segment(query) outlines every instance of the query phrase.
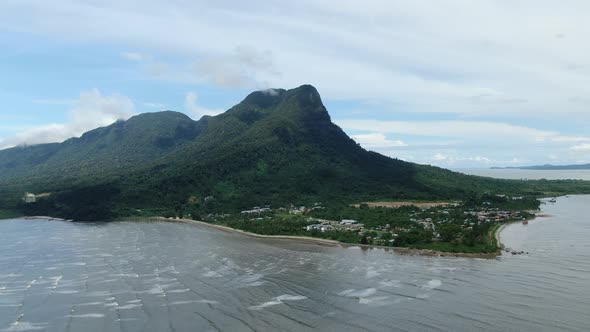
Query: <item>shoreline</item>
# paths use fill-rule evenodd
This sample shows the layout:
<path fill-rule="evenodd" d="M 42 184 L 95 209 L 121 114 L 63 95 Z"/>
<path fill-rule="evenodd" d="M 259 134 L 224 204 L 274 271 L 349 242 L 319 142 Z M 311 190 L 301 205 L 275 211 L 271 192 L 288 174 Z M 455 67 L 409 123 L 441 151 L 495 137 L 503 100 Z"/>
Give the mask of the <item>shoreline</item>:
<path fill-rule="evenodd" d="M 255 238 L 264 239 L 286 240 L 297 241 L 301 243 L 309 243 L 319 245 L 346 248 L 350 248 L 357 247 L 363 249 L 382 249 L 388 251 L 392 251 L 400 255 L 411 256 L 473 258 L 488 259 L 494 259 L 502 255 L 505 247 L 501 240 L 500 234 L 507 226 L 522 221 L 516 221 L 500 224 L 493 235 L 497 243 L 498 248 L 495 252 L 487 253 L 452 252 L 404 247 L 393 247 L 376 245 L 348 243 L 339 241 L 319 238 L 305 236 L 287 235 L 266 235 L 249 232 L 221 225 L 190 219 L 171 219 L 163 217 L 148 217 L 139 219 L 123 219 L 120 221 L 145 221 L 183 223 L 200 225 L 212 228 L 220 231 L 242 235 Z M 69 220 L 47 216 L 23 216 L 21 217 L 5 219 L 4 220 L 20 219 L 29 220 L 66 221 L 73 222 Z M 539 217 L 547 216 L 544 214 L 540 214 L 528 220 L 533 220 Z"/>
<path fill-rule="evenodd" d="M 47 216 L 26 216 L 24 217 L 14 218 L 16 219 L 35 220 L 39 220 L 58 221 L 73 221 L 60 218 L 58 218 Z"/>
<path fill-rule="evenodd" d="M 508 222 L 500 224 L 500 226 L 495 230 L 494 235 L 495 238 L 500 252 L 501 255 L 505 249 L 505 245 L 501 242 L 501 232 L 508 226 L 514 224 L 521 223 L 524 221 L 511 221 L 513 222 Z M 546 217 L 550 217 L 551 215 L 545 213 L 541 210 L 537 211 L 535 211 L 536 214 L 531 218 L 527 218 L 526 221 L 533 221 L 537 219 L 538 218 Z"/>
<path fill-rule="evenodd" d="M 221 225 L 209 223 L 201 221 L 189 219 L 170 219 L 162 217 L 153 217 L 151 218 L 147 218 L 147 220 L 151 220 L 159 222 L 174 222 L 201 225 L 213 228 L 218 230 L 227 232 L 232 233 L 236 233 L 247 236 L 251 237 L 268 239 L 272 239 L 295 240 L 305 242 L 310 242 L 326 244 L 330 244 L 333 246 L 337 246 L 346 245 L 346 243 L 341 242 L 334 240 L 325 239 L 310 237 L 303 236 L 285 235 L 266 235 L 249 232 Z"/>
<path fill-rule="evenodd" d="M 71 220 L 47 216 L 17 216 L 19 217 L 9 218 L 4 218 L 0 219 L 1 220 L 14 220 L 18 219 L 27 220 L 38 220 L 57 221 L 73 221 Z"/>
<path fill-rule="evenodd" d="M 506 223 L 502 224 L 495 230 L 494 235 L 498 247 L 500 251 L 504 250 L 505 246 L 504 245 L 501 241 L 500 235 L 501 233 L 506 227 L 509 223 Z"/>
<path fill-rule="evenodd" d="M 302 236 L 276 235 L 265 235 L 253 233 L 225 226 L 189 219 L 170 219 L 162 217 L 153 217 L 147 219 L 160 222 L 175 222 L 202 225 L 226 232 L 239 234 L 257 238 L 270 239 L 289 240 L 324 245 L 329 245 L 335 247 L 348 248 L 357 247 L 367 249 L 383 249 L 387 251 L 391 250 L 399 255 L 412 256 L 439 257 L 459 257 L 468 258 L 495 259 L 500 253 L 500 248 L 496 252 L 488 253 L 474 253 L 438 251 L 429 249 L 422 249 L 403 247 L 394 247 L 374 245 L 348 243 L 332 240 Z"/>

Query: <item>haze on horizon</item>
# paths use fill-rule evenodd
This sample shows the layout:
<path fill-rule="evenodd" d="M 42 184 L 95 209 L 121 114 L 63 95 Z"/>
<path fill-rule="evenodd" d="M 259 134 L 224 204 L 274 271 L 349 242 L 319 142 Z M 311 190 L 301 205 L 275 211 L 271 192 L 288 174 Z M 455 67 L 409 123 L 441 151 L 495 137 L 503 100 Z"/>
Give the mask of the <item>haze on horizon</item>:
<path fill-rule="evenodd" d="M 8 0 L 0 2 L 0 42 L 2 46 L 0 97 L 4 103 L 0 116 L 0 149 L 23 144 L 57 142 L 135 114 L 169 109 L 185 113 L 195 119 L 227 110 L 253 90 L 294 87 L 310 83 L 318 89 L 334 122 L 364 147 L 394 157 L 415 162 L 455 168 L 549 164 L 590 163 L 590 111 L 590 46 L 586 41 L 590 28 L 590 2 L 572 1 L 566 5 L 550 1 L 446 1 L 444 6 L 436 6 L 430 1 L 364 1 L 362 8 L 356 1 L 248 1 L 149 1 L 124 1 L 58 0 L 50 2 Z"/>

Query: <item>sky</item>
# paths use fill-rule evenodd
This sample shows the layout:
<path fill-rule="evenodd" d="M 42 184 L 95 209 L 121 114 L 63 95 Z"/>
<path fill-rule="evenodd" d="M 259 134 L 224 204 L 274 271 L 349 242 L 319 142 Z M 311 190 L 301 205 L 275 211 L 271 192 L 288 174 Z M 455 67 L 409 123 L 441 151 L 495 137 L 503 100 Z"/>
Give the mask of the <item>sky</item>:
<path fill-rule="evenodd" d="M 251 91 L 272 88 L 291 88 L 310 83 L 317 88 L 334 122 L 365 148 L 408 161 L 456 169 L 543 164 L 590 163 L 590 1 L 505 0 L 384 1 L 310 0 L 289 1 L 89 0 L 1 0 L 0 13 L 0 148 L 60 141 L 140 113 L 167 110 L 182 111 L 194 119 L 223 112 L 239 102 Z"/>

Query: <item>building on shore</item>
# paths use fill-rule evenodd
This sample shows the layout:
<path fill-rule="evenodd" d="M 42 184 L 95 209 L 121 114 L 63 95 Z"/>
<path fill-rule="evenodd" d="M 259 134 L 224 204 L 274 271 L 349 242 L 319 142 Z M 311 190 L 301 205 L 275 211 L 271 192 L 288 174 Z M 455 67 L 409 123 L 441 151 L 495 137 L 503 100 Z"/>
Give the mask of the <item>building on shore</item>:
<path fill-rule="evenodd" d="M 35 203 L 36 201 L 36 195 L 31 193 L 25 193 L 25 195 L 23 197 L 23 201 L 28 204 L 29 203 Z"/>

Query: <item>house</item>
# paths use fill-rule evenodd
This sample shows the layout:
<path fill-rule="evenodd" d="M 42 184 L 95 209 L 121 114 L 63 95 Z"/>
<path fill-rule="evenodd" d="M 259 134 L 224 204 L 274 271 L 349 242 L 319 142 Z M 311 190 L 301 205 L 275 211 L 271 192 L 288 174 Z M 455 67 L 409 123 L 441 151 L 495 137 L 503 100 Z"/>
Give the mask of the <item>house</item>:
<path fill-rule="evenodd" d="M 35 195 L 31 193 L 25 193 L 24 198 L 23 196 L 23 201 L 28 204 L 29 203 L 35 203 L 36 201 L 36 195 Z"/>
<path fill-rule="evenodd" d="M 255 214 L 259 214 L 271 211 L 272 210 L 268 207 L 255 207 L 251 210 L 240 211 L 242 215 Z"/>
<path fill-rule="evenodd" d="M 309 225 L 304 228 L 308 231 L 315 230 L 319 230 L 322 232 L 328 231 L 332 231 L 334 229 L 333 226 L 329 225 L 319 224 L 312 224 L 314 225 Z"/>
<path fill-rule="evenodd" d="M 359 222 L 355 220 L 345 219 L 344 219 L 339 222 L 340 225 L 350 225 L 358 223 Z"/>
<path fill-rule="evenodd" d="M 305 206 L 302 206 L 298 207 L 294 207 L 289 210 L 289 214 L 301 214 L 306 212 L 307 210 Z"/>

